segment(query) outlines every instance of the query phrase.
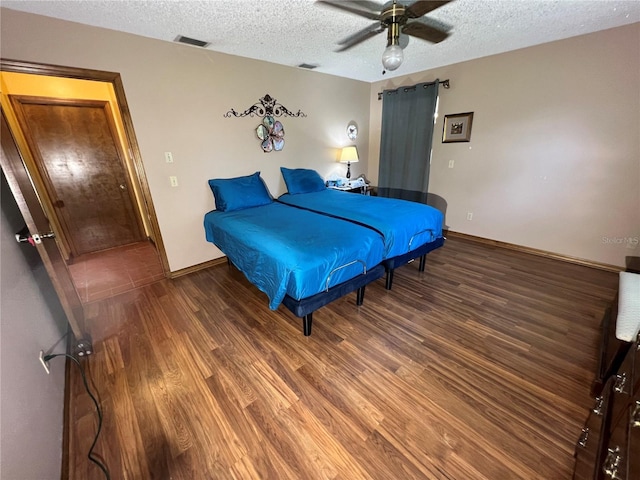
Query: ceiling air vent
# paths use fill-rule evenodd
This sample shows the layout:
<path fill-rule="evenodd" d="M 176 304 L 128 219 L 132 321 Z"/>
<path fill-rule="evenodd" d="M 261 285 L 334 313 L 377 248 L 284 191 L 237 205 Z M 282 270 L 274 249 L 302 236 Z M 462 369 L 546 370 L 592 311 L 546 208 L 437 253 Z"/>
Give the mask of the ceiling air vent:
<path fill-rule="evenodd" d="M 180 43 L 182 43 L 205 48 L 210 45 L 210 42 L 207 42 L 180 35 L 178 35 L 174 41 Z"/>
<path fill-rule="evenodd" d="M 318 67 L 318 65 L 309 64 L 305 63 L 303 63 L 297 66 L 300 68 L 312 70 Z"/>

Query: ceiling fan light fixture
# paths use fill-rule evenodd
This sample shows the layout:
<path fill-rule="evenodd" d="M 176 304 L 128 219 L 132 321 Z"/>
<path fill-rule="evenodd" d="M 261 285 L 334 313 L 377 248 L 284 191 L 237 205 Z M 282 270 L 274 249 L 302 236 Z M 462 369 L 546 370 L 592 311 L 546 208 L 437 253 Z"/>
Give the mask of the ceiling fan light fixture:
<path fill-rule="evenodd" d="M 393 71 L 397 69 L 402 63 L 404 59 L 403 49 L 397 44 L 390 44 L 384 51 L 382 57 L 382 63 L 385 69 L 389 71 Z"/>
<path fill-rule="evenodd" d="M 403 49 L 408 43 L 408 37 L 412 37 L 436 44 L 446 39 L 449 35 L 450 27 L 441 22 L 427 18 L 420 18 L 454 0 L 389 0 L 383 6 L 369 0 L 316 0 L 316 2 L 360 16 L 375 22 L 338 42 L 341 47 L 336 52 L 341 52 L 351 48 L 372 37 L 387 30 L 387 47 L 382 55 L 383 75 L 387 70 L 393 71 L 399 68 L 404 59 Z M 402 45 L 399 44 L 402 37 Z"/>

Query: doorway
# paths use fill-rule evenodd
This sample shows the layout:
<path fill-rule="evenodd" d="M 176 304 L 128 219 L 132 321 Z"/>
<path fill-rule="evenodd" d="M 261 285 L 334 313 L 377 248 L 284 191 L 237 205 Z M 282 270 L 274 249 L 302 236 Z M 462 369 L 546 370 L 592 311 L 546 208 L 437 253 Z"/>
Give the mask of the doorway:
<path fill-rule="evenodd" d="M 83 303 L 105 297 L 169 275 L 169 266 L 144 171 L 120 76 L 116 73 L 37 64 L 0 59 L 0 71 L 23 74 L 47 80 L 51 78 L 60 80 L 75 79 L 110 88 L 113 99 L 107 102 L 85 102 L 79 97 L 72 102 L 51 96 L 36 100 L 17 95 L 9 103 L 3 91 L 3 108 L 12 103 L 13 122 L 12 129 L 19 129 L 19 148 L 29 175 L 55 234 L 60 238 L 58 243 Z M 73 116 L 77 121 L 100 126 L 103 132 L 108 131 L 106 149 L 104 143 L 105 135 L 97 134 L 98 144 L 88 144 L 98 152 L 109 151 L 110 165 L 117 167 L 99 178 L 98 185 L 86 186 L 55 175 L 55 165 L 37 164 L 43 157 L 41 149 L 28 149 L 28 139 L 49 142 L 47 149 L 57 151 L 56 143 L 61 132 L 42 130 L 37 122 L 50 124 Z M 135 250 L 139 261 L 129 261 L 127 272 L 127 283 L 123 281 L 122 274 L 115 284 L 113 272 L 124 270 L 116 267 Z M 89 163 L 85 158 L 74 164 L 90 163 L 94 166 L 101 163 L 93 158 Z M 85 137 L 97 136 L 95 132 L 86 132 Z M 79 138 L 78 131 L 73 129 L 74 140 Z M 148 269 L 141 268 L 146 261 Z"/>

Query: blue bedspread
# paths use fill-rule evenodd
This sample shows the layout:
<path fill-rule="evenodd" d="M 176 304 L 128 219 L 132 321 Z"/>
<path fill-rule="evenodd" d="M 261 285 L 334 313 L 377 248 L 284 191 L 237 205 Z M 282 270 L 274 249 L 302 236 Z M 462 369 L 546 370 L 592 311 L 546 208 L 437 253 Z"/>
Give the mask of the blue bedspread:
<path fill-rule="evenodd" d="M 361 195 L 329 189 L 321 191 L 294 195 L 285 194 L 278 198 L 280 202 L 304 208 L 312 211 L 346 219 L 371 227 L 381 233 L 384 238 L 384 258 L 386 259 L 407 253 L 426 243 L 442 237 L 443 214 L 438 210 L 430 206 L 420 203 L 397 199 Z"/>
<path fill-rule="evenodd" d="M 381 235 L 370 229 L 275 202 L 267 205 L 228 212 L 211 211 L 205 215 L 204 224 L 207 241 L 214 243 L 255 286 L 268 295 L 270 309 L 276 309 L 286 294 L 297 300 L 309 297 L 350 279 L 377 265 L 382 261 L 383 243 Z"/>

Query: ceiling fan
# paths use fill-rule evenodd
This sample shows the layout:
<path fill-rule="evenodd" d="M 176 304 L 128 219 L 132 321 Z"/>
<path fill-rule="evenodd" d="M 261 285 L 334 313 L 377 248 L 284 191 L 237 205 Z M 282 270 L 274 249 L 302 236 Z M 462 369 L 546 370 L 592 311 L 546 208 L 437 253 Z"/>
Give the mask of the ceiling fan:
<path fill-rule="evenodd" d="M 370 19 L 376 22 L 340 41 L 338 52 L 347 50 L 387 29 L 387 46 L 382 57 L 382 63 L 386 70 L 392 71 L 397 69 L 403 61 L 403 48 L 408 43 L 408 39 L 400 34 L 411 36 L 434 43 L 439 43 L 448 37 L 450 28 L 442 23 L 420 18 L 428 13 L 448 3 L 453 0 L 418 0 L 409 5 L 405 5 L 394 0 L 383 5 L 370 1 L 316 0 L 319 3 Z"/>

